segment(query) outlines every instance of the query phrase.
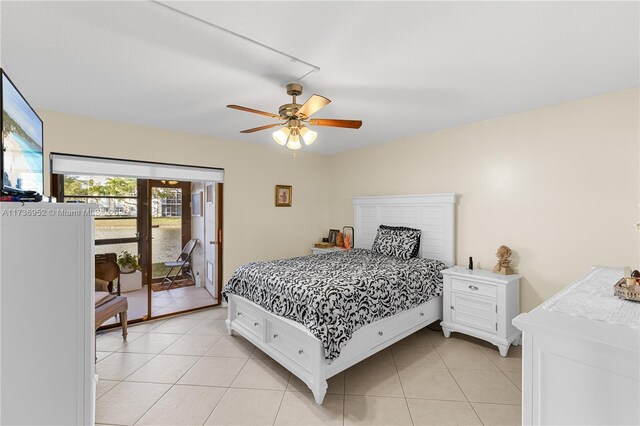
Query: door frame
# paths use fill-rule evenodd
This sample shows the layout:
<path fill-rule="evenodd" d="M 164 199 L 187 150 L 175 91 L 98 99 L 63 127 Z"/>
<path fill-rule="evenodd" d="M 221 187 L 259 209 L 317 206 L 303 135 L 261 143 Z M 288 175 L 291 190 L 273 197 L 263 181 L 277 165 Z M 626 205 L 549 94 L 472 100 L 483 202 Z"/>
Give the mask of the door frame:
<path fill-rule="evenodd" d="M 151 262 L 141 262 L 143 281 L 147 286 L 148 292 L 147 315 L 137 319 L 127 320 L 128 324 L 136 324 L 151 320 L 187 313 L 222 305 L 223 261 L 223 248 L 224 244 L 223 233 L 223 217 L 224 183 L 216 182 L 216 208 L 218 235 L 218 245 L 216 253 L 217 259 L 217 286 L 218 292 L 217 303 L 168 314 L 152 316 Z M 139 252 L 142 256 L 144 252 L 143 246 L 150 247 L 151 239 L 151 208 L 150 204 L 151 194 L 150 179 L 137 178 L 138 186 L 138 229 L 139 235 L 138 240 Z M 50 193 L 60 202 L 64 202 L 64 175 L 50 172 Z M 121 327 L 120 323 L 101 326 L 98 330 Z M 190 197 L 186 197 L 188 205 L 186 211 L 190 212 Z M 125 160 L 130 162 L 147 163 L 143 161 L 131 160 Z M 149 163 L 153 164 L 174 165 L 169 163 Z M 185 211 L 184 202 L 185 198 L 183 196 L 183 211 Z M 200 167 L 205 169 L 208 167 Z"/>
<path fill-rule="evenodd" d="M 223 247 L 224 243 L 223 232 L 223 205 L 224 183 L 215 183 L 216 187 L 215 195 L 216 199 L 216 208 L 217 244 L 217 248 L 216 252 L 217 260 L 216 270 L 217 274 L 217 305 L 222 304 L 223 264 Z"/>
<path fill-rule="evenodd" d="M 153 278 L 152 273 L 152 258 L 153 254 L 152 245 L 152 206 L 151 202 L 153 197 L 153 187 L 168 188 L 179 188 L 182 192 L 182 198 L 181 207 L 182 211 L 181 220 L 181 250 L 191 238 L 191 182 L 180 181 L 175 184 L 169 184 L 166 180 L 164 183 L 159 180 L 148 180 L 149 189 L 148 194 L 149 205 L 147 210 L 149 223 L 148 255 L 148 259 L 150 275 L 150 279 L 152 283 L 158 282 L 162 280 L 161 278 Z"/>
<path fill-rule="evenodd" d="M 142 244 L 146 243 L 148 254 L 148 260 L 146 263 L 146 268 L 147 297 L 147 315 L 149 320 L 168 317 L 175 315 L 196 311 L 222 305 L 222 249 L 223 189 L 224 183 L 219 183 L 215 182 L 216 188 L 216 222 L 218 241 L 216 252 L 216 275 L 218 294 L 216 299 L 216 303 L 169 313 L 156 316 L 152 314 L 153 308 L 153 291 L 151 288 L 154 282 L 161 281 L 153 278 L 153 264 L 152 260 L 153 254 L 152 246 L 153 242 L 151 238 L 152 234 L 151 222 L 152 207 L 151 203 L 152 197 L 152 187 L 174 188 L 179 187 L 182 189 L 182 248 L 191 238 L 191 186 L 192 182 L 181 181 L 173 185 L 156 180 L 147 179 L 146 205 L 146 209 L 143 214 L 147 219 L 146 229 L 148 233 L 145 239 L 141 238 Z"/>

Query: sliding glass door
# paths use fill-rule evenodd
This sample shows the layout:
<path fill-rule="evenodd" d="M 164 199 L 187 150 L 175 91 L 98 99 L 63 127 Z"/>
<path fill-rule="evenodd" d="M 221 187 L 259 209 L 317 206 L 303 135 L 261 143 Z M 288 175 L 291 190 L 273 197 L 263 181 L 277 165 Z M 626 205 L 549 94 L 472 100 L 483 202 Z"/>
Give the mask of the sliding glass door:
<path fill-rule="evenodd" d="M 63 202 L 68 203 L 91 203 L 97 205 L 95 220 L 95 254 L 104 262 L 116 262 L 127 253 L 136 257 L 139 253 L 140 232 L 138 212 L 138 179 L 117 177 L 81 175 L 65 175 L 63 181 Z M 129 320 L 143 319 L 148 316 L 148 297 L 147 290 L 143 285 L 142 274 L 136 270 L 129 271 L 125 268 L 120 274 L 120 279 L 104 284 L 99 269 L 96 276 L 96 291 L 108 291 L 121 295 L 126 294 L 129 306 L 128 315 Z M 106 325 L 116 322 L 115 318 L 105 322 Z"/>
<path fill-rule="evenodd" d="M 218 169 L 57 154 L 51 155 L 51 194 L 61 202 L 96 204 L 95 238 L 96 266 L 101 262 L 112 267 L 116 262 L 115 272 L 119 271 L 119 277 L 104 283 L 96 272 L 96 291 L 105 291 L 128 298 L 128 320 L 135 322 L 219 304 L 222 274 L 222 191 L 224 170 Z M 128 268 L 125 261 L 128 256 L 138 267 Z M 165 179 L 148 179 L 143 176 L 170 176 Z M 112 327 L 114 319 L 104 324 Z"/>

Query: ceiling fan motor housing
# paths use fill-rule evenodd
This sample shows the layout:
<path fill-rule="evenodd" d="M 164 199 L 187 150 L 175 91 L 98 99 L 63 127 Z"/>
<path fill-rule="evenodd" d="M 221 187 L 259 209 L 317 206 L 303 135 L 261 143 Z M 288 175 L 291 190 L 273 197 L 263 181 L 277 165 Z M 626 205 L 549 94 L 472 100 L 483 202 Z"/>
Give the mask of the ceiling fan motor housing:
<path fill-rule="evenodd" d="M 252 133 L 278 126 L 286 126 L 285 129 L 281 129 L 274 132 L 274 137 L 279 144 L 283 144 L 281 139 L 277 139 L 275 135 L 279 133 L 283 133 L 283 130 L 288 129 L 290 135 L 296 136 L 301 135 L 313 135 L 306 137 L 305 143 L 310 144 L 315 140 L 316 132 L 310 131 L 305 125 L 352 128 L 355 129 L 359 128 L 363 123 L 359 120 L 318 119 L 310 120 L 310 116 L 314 114 L 332 101 L 323 96 L 313 94 L 304 104 L 298 104 L 296 98 L 302 94 L 303 90 L 302 84 L 293 82 L 286 85 L 287 94 L 293 97 L 291 102 L 280 106 L 278 115 L 272 113 L 245 107 L 238 105 L 226 105 L 230 108 L 243 111 L 267 116 L 284 122 L 272 124 L 244 130 L 240 133 Z"/>
<path fill-rule="evenodd" d="M 281 117 L 286 119 L 287 118 L 294 117 L 302 105 L 301 104 L 293 103 L 289 103 L 287 104 L 281 105 L 279 108 L 279 113 Z"/>
<path fill-rule="evenodd" d="M 303 91 L 303 86 L 299 83 L 290 83 L 286 85 L 287 94 L 293 97 L 292 103 L 284 104 L 279 107 L 279 113 L 282 118 L 290 118 L 296 116 L 297 111 L 301 108 L 301 104 L 296 103 L 296 97 L 301 95 Z"/>

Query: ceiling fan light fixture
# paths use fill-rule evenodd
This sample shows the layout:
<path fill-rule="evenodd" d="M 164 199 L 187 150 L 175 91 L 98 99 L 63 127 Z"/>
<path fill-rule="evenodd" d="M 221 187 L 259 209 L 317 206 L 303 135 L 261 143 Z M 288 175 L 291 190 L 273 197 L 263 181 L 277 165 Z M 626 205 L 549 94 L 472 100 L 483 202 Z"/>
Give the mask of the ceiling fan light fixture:
<path fill-rule="evenodd" d="M 272 136 L 276 143 L 280 145 L 284 145 L 286 144 L 290 134 L 290 131 L 288 127 L 282 127 L 282 128 L 274 132 L 273 132 Z"/>
<path fill-rule="evenodd" d="M 297 150 L 301 148 L 300 138 L 298 134 L 293 134 L 291 135 L 290 135 L 289 139 L 286 145 L 288 149 Z"/>
<path fill-rule="evenodd" d="M 300 130 L 300 134 L 305 144 L 306 145 L 310 145 L 316 140 L 317 136 L 317 132 L 311 130 L 304 126 L 302 126 Z"/>
<path fill-rule="evenodd" d="M 325 97 L 315 94 L 310 97 L 301 105 L 297 101 L 297 97 L 302 94 L 303 86 L 298 82 L 287 84 L 286 88 L 288 95 L 292 96 L 292 102 L 280 106 L 277 114 L 233 104 L 227 105 L 228 108 L 270 117 L 280 121 L 280 122 L 242 130 L 240 133 L 247 134 L 274 128 L 281 127 L 272 133 L 272 137 L 277 144 L 296 151 L 302 147 L 302 142 L 307 146 L 313 144 L 317 138 L 317 132 L 309 129 L 304 125 L 359 129 L 363 121 L 354 120 L 311 118 L 310 117 L 328 105 L 332 101 Z"/>

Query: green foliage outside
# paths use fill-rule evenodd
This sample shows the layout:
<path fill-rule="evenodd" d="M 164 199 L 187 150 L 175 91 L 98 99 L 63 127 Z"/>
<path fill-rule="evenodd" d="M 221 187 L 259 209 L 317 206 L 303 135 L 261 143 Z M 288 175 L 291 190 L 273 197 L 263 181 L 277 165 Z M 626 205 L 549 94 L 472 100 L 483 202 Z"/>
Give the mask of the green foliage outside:
<path fill-rule="evenodd" d="M 155 278 L 160 277 L 164 277 L 170 269 L 170 268 L 165 266 L 164 263 L 153 263 L 152 266 L 152 277 Z M 177 271 L 175 268 L 172 275 L 176 273 Z"/>
<path fill-rule="evenodd" d="M 84 180 L 74 176 L 65 175 L 64 180 L 64 191 L 66 196 L 71 196 L 75 195 L 84 196 L 131 196 L 135 197 L 137 193 L 137 183 L 136 179 L 114 177 L 106 179 L 104 183 L 97 182 L 93 179 Z"/>
<path fill-rule="evenodd" d="M 66 197 L 79 196 L 129 196 L 136 197 L 137 193 L 137 180 L 133 178 L 108 177 L 103 183 L 98 182 L 93 179 L 80 179 L 78 176 L 64 175 L 64 192 Z M 154 197 L 163 198 L 174 198 L 176 189 L 174 188 L 153 188 Z"/>

